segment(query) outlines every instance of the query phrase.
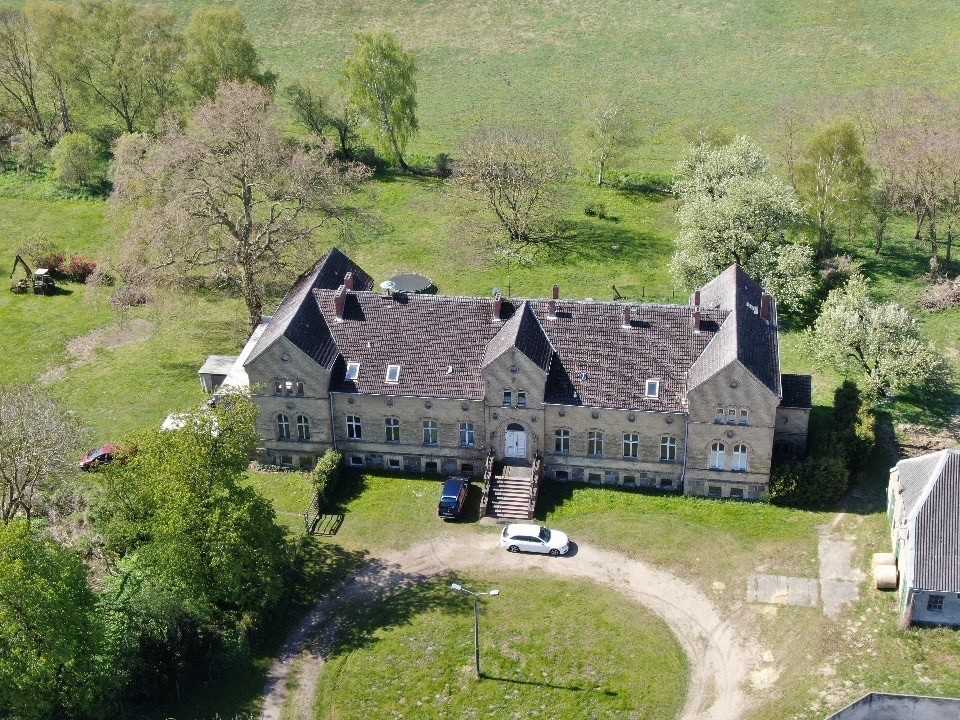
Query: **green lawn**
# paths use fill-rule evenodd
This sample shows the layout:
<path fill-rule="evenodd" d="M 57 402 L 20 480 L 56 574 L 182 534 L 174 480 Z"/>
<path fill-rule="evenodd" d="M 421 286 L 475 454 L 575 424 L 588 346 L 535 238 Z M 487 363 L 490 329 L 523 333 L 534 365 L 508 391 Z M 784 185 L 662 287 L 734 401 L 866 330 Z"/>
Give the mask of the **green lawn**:
<path fill-rule="evenodd" d="M 449 576 L 401 591 L 373 607 L 351 605 L 340 618 L 345 624 L 341 642 L 319 679 L 316 707 L 317 720 L 364 720 L 368 718 L 445 718 L 508 717 L 573 719 L 640 717 L 650 720 L 673 718 L 684 701 L 687 660 L 666 626 L 643 608 L 626 602 L 616 591 L 580 583 L 553 580 L 534 574 L 526 576 Z M 481 621 L 483 679 L 478 683 L 473 676 L 473 608 L 471 599 L 448 590 L 452 579 L 476 589 L 498 588 L 502 595 L 485 601 Z"/>

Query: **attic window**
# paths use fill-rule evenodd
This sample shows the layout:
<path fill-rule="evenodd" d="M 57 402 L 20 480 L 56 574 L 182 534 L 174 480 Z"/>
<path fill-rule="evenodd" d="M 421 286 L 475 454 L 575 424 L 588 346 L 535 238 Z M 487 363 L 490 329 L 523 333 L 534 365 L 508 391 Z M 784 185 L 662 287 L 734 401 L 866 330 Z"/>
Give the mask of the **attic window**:
<path fill-rule="evenodd" d="M 360 363 L 356 362 L 349 362 L 347 366 L 345 378 L 348 381 L 354 381 L 358 379 L 360 367 Z"/>
<path fill-rule="evenodd" d="M 658 397 L 659 393 L 659 379 L 649 379 L 646 381 L 645 392 L 645 396 L 650 398 L 654 398 Z"/>
<path fill-rule="evenodd" d="M 400 365 L 388 365 L 386 373 L 385 382 L 391 384 L 395 384 L 398 382 L 400 373 Z"/>

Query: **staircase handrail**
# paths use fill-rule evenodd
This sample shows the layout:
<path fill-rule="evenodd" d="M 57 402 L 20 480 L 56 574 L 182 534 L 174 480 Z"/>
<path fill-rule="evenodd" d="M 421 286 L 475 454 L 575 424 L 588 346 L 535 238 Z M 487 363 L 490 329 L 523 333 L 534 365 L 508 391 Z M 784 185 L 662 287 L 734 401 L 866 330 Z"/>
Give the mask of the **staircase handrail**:
<path fill-rule="evenodd" d="M 539 486 L 543 471 L 543 460 L 542 455 L 538 452 L 535 456 L 532 471 L 533 476 L 531 481 L 530 496 L 528 512 L 528 518 L 533 518 L 538 495 Z"/>
<path fill-rule="evenodd" d="M 479 510 L 479 518 L 486 516 L 489 500 L 489 495 L 491 487 L 494 469 L 494 454 L 492 448 L 488 453 L 485 463 L 483 479 L 483 486 Z"/>

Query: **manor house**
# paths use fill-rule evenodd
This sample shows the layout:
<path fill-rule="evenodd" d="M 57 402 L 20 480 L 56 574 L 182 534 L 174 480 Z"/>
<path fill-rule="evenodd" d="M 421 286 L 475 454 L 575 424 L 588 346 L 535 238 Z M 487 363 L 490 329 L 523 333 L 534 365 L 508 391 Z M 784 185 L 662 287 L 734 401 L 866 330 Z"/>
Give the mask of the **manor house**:
<path fill-rule="evenodd" d="M 537 461 L 547 479 L 666 489 L 713 497 L 755 499 L 766 494 L 775 443 L 805 448 L 811 397 L 810 377 L 780 373 L 776 301 L 735 264 L 692 294 L 689 304 L 675 305 L 564 299 L 555 284 L 550 299 L 446 296 L 375 291 L 371 277 L 336 248 L 295 282 L 272 317 L 265 318 L 237 358 L 216 358 L 222 374 L 212 384 L 248 386 L 258 409 L 263 462 L 289 467 L 312 467 L 316 457 L 332 446 L 343 453 L 349 466 L 399 472 L 482 474 L 488 454 L 501 464 L 523 467 Z"/>

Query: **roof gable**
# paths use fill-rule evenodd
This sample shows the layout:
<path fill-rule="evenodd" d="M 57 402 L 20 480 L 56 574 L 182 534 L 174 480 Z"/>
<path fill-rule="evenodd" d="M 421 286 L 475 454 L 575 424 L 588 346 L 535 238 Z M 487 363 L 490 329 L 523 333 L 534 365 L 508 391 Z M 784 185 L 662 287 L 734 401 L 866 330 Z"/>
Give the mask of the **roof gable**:
<path fill-rule="evenodd" d="M 546 373 L 549 367 L 554 350 L 541 324 L 532 310 L 529 303 L 524 301 L 520 307 L 504 324 L 487 345 L 480 367 L 486 367 L 508 350 L 515 349 L 521 352 L 538 367 Z"/>

